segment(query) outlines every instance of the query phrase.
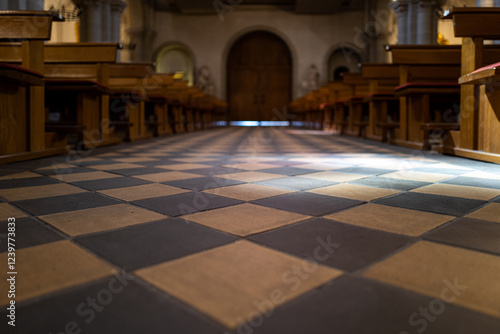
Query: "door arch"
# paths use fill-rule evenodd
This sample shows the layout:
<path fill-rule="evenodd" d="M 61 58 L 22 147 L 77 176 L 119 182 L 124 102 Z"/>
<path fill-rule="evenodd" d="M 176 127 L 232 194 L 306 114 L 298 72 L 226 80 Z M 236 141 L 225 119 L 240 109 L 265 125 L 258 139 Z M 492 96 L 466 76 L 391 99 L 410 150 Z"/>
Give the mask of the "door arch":
<path fill-rule="evenodd" d="M 289 103 L 291 99 L 292 57 L 289 49 L 285 42 L 278 36 L 268 31 L 255 31 L 246 34 L 238 39 L 233 45 L 229 51 L 227 67 L 227 87 L 229 107 L 229 117 L 231 121 L 266 121 L 279 120 L 273 111 L 275 108 L 282 112 L 283 107 Z"/>

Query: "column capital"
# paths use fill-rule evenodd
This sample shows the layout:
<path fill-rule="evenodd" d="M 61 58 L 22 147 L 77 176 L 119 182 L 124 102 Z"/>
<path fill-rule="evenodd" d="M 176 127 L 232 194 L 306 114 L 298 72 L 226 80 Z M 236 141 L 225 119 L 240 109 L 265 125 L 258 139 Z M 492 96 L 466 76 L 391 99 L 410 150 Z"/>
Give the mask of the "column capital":
<path fill-rule="evenodd" d="M 125 9 L 127 5 L 125 1 L 119 0 L 111 0 L 110 4 L 111 6 L 111 11 L 121 12 Z"/>
<path fill-rule="evenodd" d="M 436 1 L 434 0 L 420 0 L 419 2 L 419 6 L 425 8 L 436 6 Z"/>
<path fill-rule="evenodd" d="M 75 5 L 80 9 L 86 6 L 98 5 L 103 1 L 101 0 L 72 0 Z"/>
<path fill-rule="evenodd" d="M 409 11 L 408 10 L 409 1 L 407 0 L 393 0 L 391 4 L 391 8 L 397 13 L 401 13 Z"/>

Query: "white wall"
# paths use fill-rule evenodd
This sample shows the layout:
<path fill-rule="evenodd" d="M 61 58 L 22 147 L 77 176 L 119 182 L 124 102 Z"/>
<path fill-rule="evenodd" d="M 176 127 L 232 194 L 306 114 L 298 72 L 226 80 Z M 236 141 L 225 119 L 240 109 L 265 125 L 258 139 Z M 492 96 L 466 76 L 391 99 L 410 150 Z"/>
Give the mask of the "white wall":
<path fill-rule="evenodd" d="M 233 11 L 225 14 L 222 21 L 215 13 L 211 15 L 181 15 L 165 12 L 156 12 L 154 17 L 156 37 L 152 46 L 152 52 L 149 60 L 154 61 L 154 57 L 165 45 L 178 42 L 186 46 L 194 56 L 196 70 L 205 65 L 210 68 L 219 97 L 226 98 L 226 61 L 229 50 L 233 43 L 245 33 L 260 29 L 270 31 L 281 37 L 287 44 L 291 51 L 293 62 L 293 98 L 298 97 L 302 95 L 301 83 L 306 75 L 307 68 L 312 64 L 316 65 L 321 74 L 320 80 L 322 85 L 327 83 L 327 70 L 329 56 L 337 48 L 343 45 L 362 51 L 363 45 L 356 43 L 357 31 L 354 27 L 362 28 L 362 21 L 363 17 L 361 12 L 349 12 L 333 15 L 296 15 L 287 11 L 270 8 L 264 9 L 242 9 L 238 7 Z"/>

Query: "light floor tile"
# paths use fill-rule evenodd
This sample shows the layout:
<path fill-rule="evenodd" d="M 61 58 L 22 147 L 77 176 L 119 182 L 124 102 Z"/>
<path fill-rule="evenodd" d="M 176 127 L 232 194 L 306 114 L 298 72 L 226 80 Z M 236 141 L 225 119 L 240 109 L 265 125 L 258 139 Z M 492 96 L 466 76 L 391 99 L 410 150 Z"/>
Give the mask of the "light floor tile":
<path fill-rule="evenodd" d="M 200 164 L 190 163 L 187 163 L 183 164 L 178 164 L 164 165 L 158 166 L 156 167 L 161 168 L 173 170 L 181 170 L 198 169 L 207 168 L 211 168 L 214 166 Z"/>
<path fill-rule="evenodd" d="M 372 267 L 365 271 L 364 276 L 443 300 L 447 300 L 459 305 L 500 318 L 500 266 L 500 257 L 480 252 L 463 249 L 435 243 L 422 241 Z"/>
<path fill-rule="evenodd" d="M 240 236 L 245 236 L 269 230 L 290 224 L 310 218 L 309 216 L 299 214 L 248 203 L 228 207 L 206 211 L 184 216 L 182 218 L 210 227 L 234 234 Z"/>
<path fill-rule="evenodd" d="M 37 170 L 49 170 L 56 169 L 54 170 L 61 169 L 75 168 L 76 166 L 72 164 L 66 163 L 54 163 L 49 166 L 41 168 L 37 168 Z"/>
<path fill-rule="evenodd" d="M 21 179 L 26 178 L 41 177 L 42 175 L 35 173 L 27 171 L 25 172 L 17 173 L 4 176 L 0 177 L 0 180 L 6 180 Z"/>
<path fill-rule="evenodd" d="M 14 218 L 18 219 L 19 218 L 28 217 L 26 214 L 7 203 L 0 203 L 0 221 L 5 221 L 9 219 L 7 218 Z"/>
<path fill-rule="evenodd" d="M 245 241 L 240 241 L 235 243 L 137 271 L 136 273 L 145 280 L 206 314 L 230 329 L 236 328 L 240 324 L 260 314 L 256 304 L 271 303 L 273 308 L 289 301 L 341 275 L 342 271 L 321 266 L 315 266 L 313 271 L 302 279 L 292 272 L 293 268 L 300 267 L 313 268 L 310 262 Z"/>
<path fill-rule="evenodd" d="M 483 188 L 467 186 L 463 186 L 447 184 L 431 184 L 433 185 L 425 186 L 411 191 L 415 192 L 448 196 L 465 198 L 472 199 L 483 200 L 487 201 L 500 195 L 500 190 L 487 188 Z"/>
<path fill-rule="evenodd" d="M 102 161 L 102 159 L 95 157 L 85 157 L 87 158 L 76 159 L 72 162 L 77 163 L 95 162 Z"/>
<path fill-rule="evenodd" d="M 137 163 L 154 161 L 158 161 L 158 159 L 146 157 L 129 157 L 125 158 L 117 158 L 112 160 L 124 163 Z"/>
<path fill-rule="evenodd" d="M 434 168 L 448 169 L 463 170 L 465 173 L 467 170 L 471 170 L 471 169 L 466 167 L 460 166 L 455 165 L 447 163 L 438 163 L 430 165 L 427 167 Z"/>
<path fill-rule="evenodd" d="M 111 189 L 99 191 L 100 193 L 116 198 L 126 201 L 134 201 L 144 199 L 178 194 L 188 192 L 190 191 L 162 184 L 155 183 L 151 184 L 129 187 L 123 188 Z"/>
<path fill-rule="evenodd" d="M 465 217 L 481 220 L 484 220 L 493 222 L 500 223 L 500 203 L 490 203 L 484 207 L 469 214 Z"/>
<path fill-rule="evenodd" d="M 281 195 L 291 193 L 295 191 L 290 190 L 254 184 L 242 184 L 233 186 L 218 188 L 203 191 L 208 193 L 217 195 L 241 200 L 246 201 L 251 201 L 259 199 Z"/>
<path fill-rule="evenodd" d="M 388 178 L 408 180 L 418 181 L 425 182 L 437 182 L 449 178 L 453 177 L 453 175 L 446 174 L 432 173 L 422 172 L 416 171 L 404 170 L 401 171 L 380 175 L 379 176 Z"/>
<path fill-rule="evenodd" d="M 26 187 L 20 188 L 0 189 L 0 196 L 10 201 L 15 201 L 49 197 L 66 195 L 79 193 L 86 192 L 82 189 L 68 184 L 62 183 L 55 184 L 40 186 Z"/>
<path fill-rule="evenodd" d="M 107 170 L 114 170 L 127 169 L 140 168 L 145 166 L 143 166 L 138 164 L 124 163 L 113 163 L 115 164 L 111 164 L 99 165 L 89 166 L 89 168 L 106 171 Z"/>
<path fill-rule="evenodd" d="M 500 180 L 500 175 L 486 172 L 478 171 L 475 171 L 468 173 L 461 175 L 465 177 L 470 177 L 487 179 L 491 179 Z"/>
<path fill-rule="evenodd" d="M 40 216 L 39 218 L 71 236 L 75 236 L 85 234 L 99 232 L 107 230 L 129 226 L 162 219 L 167 218 L 163 215 L 128 204 L 119 204 L 117 205 L 107 206 L 54 214 Z"/>
<path fill-rule="evenodd" d="M 376 204 L 369 203 L 341 212 L 332 214 L 324 217 L 326 218 L 359 226 L 412 236 L 418 236 L 430 230 L 455 218 L 456 217 L 420 211 L 400 208 Z"/>
<path fill-rule="evenodd" d="M 346 168 L 346 165 L 338 165 L 322 163 L 312 163 L 308 164 L 295 164 L 291 165 L 291 167 L 298 168 L 306 169 L 319 170 L 329 170 Z"/>
<path fill-rule="evenodd" d="M 134 177 L 154 182 L 162 182 L 180 180 L 195 178 L 198 178 L 202 176 L 200 175 L 181 172 L 165 172 L 163 173 L 154 173 L 150 174 L 138 175 L 134 176 Z"/>
<path fill-rule="evenodd" d="M 66 182 L 74 182 L 87 181 L 105 179 L 111 178 L 122 177 L 121 175 L 114 174 L 101 171 L 97 171 L 95 172 L 74 173 L 70 174 L 61 174 L 50 176 L 53 178 Z"/>
<path fill-rule="evenodd" d="M 249 162 L 247 163 L 243 163 L 233 164 L 223 165 L 223 167 L 224 167 L 247 170 L 256 170 L 274 168 L 280 167 L 281 166 L 271 164 L 255 162 Z"/>
<path fill-rule="evenodd" d="M 309 190 L 309 192 L 331 196 L 341 197 L 346 198 L 363 201 L 370 201 L 376 199 L 381 198 L 399 193 L 399 191 L 395 190 L 379 188 L 370 187 L 358 185 L 350 184 L 339 184 L 326 187 Z"/>
<path fill-rule="evenodd" d="M 16 278 L 16 302 L 24 301 L 28 299 L 95 280 L 108 276 L 117 274 L 117 271 L 107 264 L 98 259 L 89 253 L 68 241 L 59 241 L 38 246 L 20 249 L 16 253 L 16 270 L 18 274 Z M 7 292 L 0 294 L 0 305 L 5 305 L 8 303 Z M 0 253 L 0 259 L 1 263 L 7 263 L 7 253 Z"/>
<path fill-rule="evenodd" d="M 344 182 L 361 179 L 364 178 L 371 176 L 369 175 L 352 174 L 346 173 L 337 172 L 323 171 L 325 172 L 320 172 L 302 175 L 300 176 L 303 177 L 310 178 L 329 181 L 338 182 Z"/>
<path fill-rule="evenodd" d="M 281 178 L 285 176 L 281 175 L 280 175 L 268 173 L 249 171 L 250 172 L 231 173 L 229 174 L 217 175 L 217 177 L 240 181 L 245 182 L 255 182 L 267 180 Z"/>
<path fill-rule="evenodd" d="M 171 160 L 176 161 L 188 163 L 196 163 L 208 161 L 214 160 L 213 158 L 205 157 L 186 157 L 182 158 L 175 158 Z"/>

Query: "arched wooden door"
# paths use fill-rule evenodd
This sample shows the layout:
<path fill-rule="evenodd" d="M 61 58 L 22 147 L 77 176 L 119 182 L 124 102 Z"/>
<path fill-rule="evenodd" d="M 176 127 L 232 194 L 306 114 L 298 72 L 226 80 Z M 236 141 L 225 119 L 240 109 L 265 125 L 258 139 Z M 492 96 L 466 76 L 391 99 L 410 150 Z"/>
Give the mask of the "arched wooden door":
<path fill-rule="evenodd" d="M 259 121 L 266 121 L 279 120 L 273 110 L 277 109 L 282 113 L 283 107 L 289 103 L 291 98 L 291 56 L 287 45 L 277 36 L 271 33 L 263 31 L 257 31 L 245 35 L 235 42 L 229 53 L 228 62 L 228 92 L 230 121 L 244 121 L 248 120 Z"/>

